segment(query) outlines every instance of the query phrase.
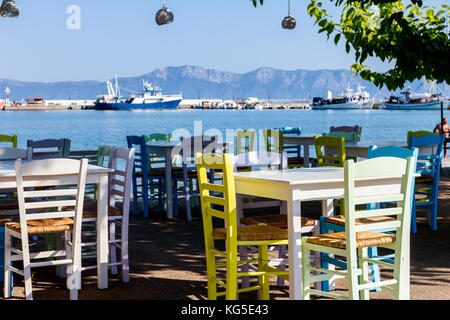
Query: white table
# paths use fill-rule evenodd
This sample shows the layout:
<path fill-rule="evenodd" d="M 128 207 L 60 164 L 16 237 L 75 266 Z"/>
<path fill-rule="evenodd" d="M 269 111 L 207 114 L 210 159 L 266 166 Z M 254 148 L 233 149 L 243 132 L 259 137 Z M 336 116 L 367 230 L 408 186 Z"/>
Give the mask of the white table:
<path fill-rule="evenodd" d="M 108 288 L 108 259 L 109 249 L 108 240 L 109 236 L 108 231 L 108 178 L 109 173 L 113 171 L 112 169 L 90 165 L 89 164 L 87 173 L 86 184 L 98 184 L 97 209 L 97 264 L 98 286 L 99 289 L 104 289 Z M 14 161 L 0 161 L 0 189 L 13 188 L 17 188 L 16 183 L 16 178 L 14 166 Z M 69 184 L 77 184 L 78 179 L 78 175 L 67 175 L 65 178 Z"/>
<path fill-rule="evenodd" d="M 320 168 L 304 168 L 283 171 L 277 170 L 271 170 L 244 172 L 235 173 L 235 181 L 236 193 L 287 201 L 289 249 L 289 290 L 291 299 L 302 299 L 301 230 L 301 201 L 322 200 L 322 214 L 328 216 L 333 213 L 333 199 L 344 198 L 344 168 L 322 167 Z M 396 193 L 401 183 L 401 177 L 389 179 L 380 179 L 373 181 L 357 180 L 356 187 L 361 196 L 371 194 L 384 194 L 391 191 Z M 409 237 L 408 239 L 407 262 L 409 267 Z M 409 291 L 407 296 L 403 299 L 409 299 Z"/>
<path fill-rule="evenodd" d="M 345 151 L 347 157 L 356 157 L 367 158 L 368 151 L 369 147 L 375 145 L 378 147 L 392 146 L 396 146 L 406 148 L 408 147 L 405 142 L 391 141 L 382 141 L 373 140 L 369 141 L 362 141 L 354 143 L 348 142 L 345 143 Z M 314 146 L 314 135 L 299 135 L 287 134 L 283 136 L 284 144 L 297 145 L 302 145 L 304 152 L 304 166 L 307 167 L 309 166 L 309 150 L 310 146 Z M 315 134 L 318 136 L 322 136 L 322 134 Z M 334 151 L 329 147 L 330 152 Z"/>

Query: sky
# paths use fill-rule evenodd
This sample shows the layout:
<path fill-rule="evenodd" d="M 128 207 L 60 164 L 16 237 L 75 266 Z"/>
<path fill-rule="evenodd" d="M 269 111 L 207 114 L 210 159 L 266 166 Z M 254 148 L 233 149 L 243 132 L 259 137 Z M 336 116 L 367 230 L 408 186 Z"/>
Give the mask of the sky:
<path fill-rule="evenodd" d="M 263 6 L 253 7 L 251 0 L 166 0 L 166 6 L 173 11 L 175 18 L 172 24 L 157 27 L 154 14 L 162 7 L 163 0 L 15 0 L 22 10 L 18 18 L 0 19 L 0 78 L 27 81 L 40 81 L 45 82 L 91 80 L 105 81 L 117 74 L 121 77 L 138 76 L 166 66 L 194 65 L 226 71 L 244 73 L 263 67 L 291 70 L 302 69 L 314 70 L 321 69 L 349 69 L 355 58 L 345 53 L 344 44 L 334 45 L 332 38 L 328 42 L 325 34 L 317 34 L 318 28 L 306 10 L 309 0 L 291 0 L 291 15 L 298 21 L 295 30 L 285 30 L 281 28 L 281 21 L 287 14 L 287 0 L 265 0 Z M 74 5 L 80 9 L 79 28 L 67 28 L 68 19 L 72 26 L 77 25 L 71 12 L 67 13 L 68 8 Z M 381 63 L 371 61 L 371 65 L 380 72 L 387 67 Z"/>

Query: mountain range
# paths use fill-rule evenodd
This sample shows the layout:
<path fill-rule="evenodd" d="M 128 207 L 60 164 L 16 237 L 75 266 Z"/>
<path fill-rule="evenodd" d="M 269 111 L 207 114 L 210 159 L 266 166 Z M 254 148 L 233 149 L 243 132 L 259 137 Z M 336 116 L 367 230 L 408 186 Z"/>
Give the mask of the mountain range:
<path fill-rule="evenodd" d="M 142 89 L 142 80 L 148 81 L 162 88 L 164 94 L 182 93 L 185 99 L 213 98 L 222 99 L 235 99 L 253 97 L 257 97 L 261 99 L 301 99 L 327 95 L 329 89 L 336 95 L 344 91 L 349 86 L 356 90 L 357 85 L 361 84 L 372 97 L 379 99 L 392 94 L 387 88 L 380 89 L 371 83 L 355 76 L 352 71 L 343 69 L 335 70 L 324 69 L 320 70 L 282 70 L 264 67 L 245 73 L 236 73 L 204 68 L 199 66 L 186 65 L 160 68 L 149 73 L 133 77 L 119 77 L 118 81 L 122 96 L 134 95 Z M 48 100 L 67 99 L 95 99 L 98 95 L 107 94 L 106 82 L 98 81 L 29 82 L 5 79 L 0 79 L 0 96 L 4 96 L 5 87 L 11 88 L 10 99 L 14 101 L 19 101 L 27 97 L 43 97 Z M 417 80 L 410 84 L 413 90 L 420 92 L 429 91 L 429 85 L 423 81 Z M 439 84 L 438 88 L 444 95 L 448 96 L 449 84 Z"/>

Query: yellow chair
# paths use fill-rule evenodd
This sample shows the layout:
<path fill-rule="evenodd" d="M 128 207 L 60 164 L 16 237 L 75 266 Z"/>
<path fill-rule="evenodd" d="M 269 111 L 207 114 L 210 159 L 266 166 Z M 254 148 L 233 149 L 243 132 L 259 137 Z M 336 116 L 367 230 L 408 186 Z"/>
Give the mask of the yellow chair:
<path fill-rule="evenodd" d="M 317 157 L 317 164 L 319 167 L 326 166 L 344 167 L 345 159 L 346 161 L 345 146 L 345 141 L 344 137 L 338 137 L 324 136 L 320 137 L 315 135 L 314 139 L 314 143 Z"/>
<path fill-rule="evenodd" d="M 283 131 L 278 129 L 265 129 L 262 130 L 265 148 L 265 151 L 270 152 L 281 153 L 284 149 L 284 140 Z M 288 168 L 304 167 L 304 157 L 294 156 L 296 157 L 288 157 Z"/>
<path fill-rule="evenodd" d="M 268 265 L 268 247 L 275 245 L 288 245 L 288 235 L 287 231 L 272 226 L 264 225 L 237 226 L 236 202 L 235 187 L 233 171 L 232 156 L 228 154 L 217 155 L 197 153 L 195 157 L 200 191 L 206 255 L 208 286 L 208 299 L 216 300 L 218 296 L 224 296 L 228 300 L 235 300 L 238 293 L 259 290 L 261 299 L 269 300 L 269 275 L 276 275 L 288 280 L 288 271 L 282 271 Z M 258 246 L 258 259 L 238 260 L 238 246 Z M 241 289 L 237 288 L 238 278 L 245 276 L 257 276 L 260 284 Z M 246 263 L 256 263 L 259 271 L 238 272 L 238 265 Z M 212 170 L 217 175 L 220 170 L 222 184 L 217 184 L 219 180 L 214 179 L 214 184 L 208 181 L 208 170 Z M 223 220 L 225 228 L 213 228 L 213 217 Z M 222 281 L 217 279 L 217 269 L 226 269 L 226 280 Z M 225 240 L 225 252 L 216 248 L 214 240 Z M 217 286 L 224 287 L 225 291 L 218 292 Z M 217 262 L 218 256 L 222 261 Z"/>
<path fill-rule="evenodd" d="M 18 143 L 18 139 L 17 135 L 7 136 L 9 135 L 0 135 L 0 142 L 11 142 L 13 148 L 17 148 Z"/>
<path fill-rule="evenodd" d="M 243 153 L 254 151 L 255 133 L 255 131 L 251 130 L 237 130 L 236 135 L 236 150 L 235 154 L 237 155 Z"/>

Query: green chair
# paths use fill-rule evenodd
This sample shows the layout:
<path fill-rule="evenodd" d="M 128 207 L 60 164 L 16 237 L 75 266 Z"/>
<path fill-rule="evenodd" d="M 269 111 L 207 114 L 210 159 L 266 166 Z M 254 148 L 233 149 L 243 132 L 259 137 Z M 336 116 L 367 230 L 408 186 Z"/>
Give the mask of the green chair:
<path fill-rule="evenodd" d="M 343 137 L 346 143 L 347 142 L 355 143 L 359 141 L 357 132 L 353 131 L 354 132 L 336 131 L 332 131 L 334 132 L 324 133 L 323 132 L 323 136 L 335 137 L 336 138 Z"/>
<path fill-rule="evenodd" d="M 357 134 L 357 140 L 359 143 L 362 131 L 362 127 L 357 125 L 354 126 L 341 126 L 337 127 L 331 126 L 330 128 L 330 132 L 340 131 L 347 132 L 356 132 Z"/>
<path fill-rule="evenodd" d="M 314 136 L 314 142 L 317 158 L 317 166 L 320 167 L 328 166 L 339 167 L 343 167 L 346 160 L 345 147 L 345 142 L 344 137 L 318 136 Z M 340 214 L 344 215 L 345 205 L 345 201 L 346 200 L 342 199 L 334 202 L 334 207 L 340 207 Z"/>
<path fill-rule="evenodd" d="M 18 137 L 17 139 L 17 135 L 7 136 L 9 135 L 0 135 L 0 142 L 8 142 L 12 143 L 12 147 L 15 148 L 17 148 L 18 142 L 17 144 Z"/>
<path fill-rule="evenodd" d="M 409 299 L 409 293 L 408 265 L 409 249 L 409 242 L 412 183 L 414 172 L 414 157 L 409 157 L 405 159 L 390 157 L 382 157 L 367 160 L 356 163 L 352 160 L 345 161 L 344 170 L 344 196 L 346 204 L 345 227 L 344 232 L 338 232 L 302 237 L 302 259 L 303 299 L 310 299 L 310 295 L 316 295 L 339 299 L 369 299 L 369 289 L 379 288 L 392 292 L 394 299 Z M 310 262 L 311 251 L 345 257 L 346 265 L 342 270 L 331 270 L 314 266 Z M 341 295 L 310 288 L 312 283 L 346 277 L 348 288 L 348 295 Z M 377 188 L 366 188 L 363 194 L 357 191 L 358 179 L 365 179 L 363 185 L 368 183 L 375 184 L 379 179 L 397 177 L 401 178 L 400 188 L 388 188 L 382 191 Z M 394 251 L 394 259 L 393 263 L 368 257 L 368 248 L 378 246 Z M 382 280 L 372 283 L 369 278 L 369 263 L 373 263 L 393 271 Z M 388 202 L 397 201 L 397 207 L 387 207 L 374 210 L 358 210 L 356 206 Z M 389 222 L 358 224 L 358 219 L 391 216 L 392 218 Z M 395 235 L 384 233 L 387 229 L 395 229 Z"/>
<path fill-rule="evenodd" d="M 407 136 L 407 142 L 409 145 L 410 139 L 413 136 L 417 138 L 418 137 L 424 136 L 432 134 L 437 135 L 439 135 L 439 132 L 436 132 L 434 133 L 430 131 L 421 130 L 419 131 L 408 131 Z"/>

